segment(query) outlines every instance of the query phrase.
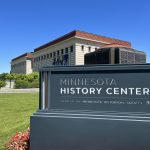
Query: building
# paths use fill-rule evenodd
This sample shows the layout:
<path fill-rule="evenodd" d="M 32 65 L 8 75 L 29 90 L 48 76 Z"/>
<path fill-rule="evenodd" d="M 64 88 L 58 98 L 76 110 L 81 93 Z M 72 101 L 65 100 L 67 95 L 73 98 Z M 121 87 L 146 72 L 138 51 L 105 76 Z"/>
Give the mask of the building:
<path fill-rule="evenodd" d="M 109 49 L 111 47 L 115 47 L 119 46 L 119 63 L 136 63 L 140 61 L 140 63 L 145 63 L 146 61 L 146 56 L 144 52 L 134 50 L 131 46 L 131 43 L 129 42 L 117 39 L 94 34 L 77 30 L 75 30 L 71 32 L 60 37 L 41 46 L 35 49 L 33 53 L 27 53 L 15 58 L 11 61 L 11 72 L 18 73 L 25 73 L 27 74 L 32 72 L 33 71 L 39 71 L 40 68 L 49 66 L 54 65 L 58 66 L 71 65 L 84 65 L 85 61 L 85 57 L 84 57 L 87 53 L 91 53 L 96 51 L 101 48 L 105 49 Z M 114 63 L 117 54 L 117 51 L 114 56 L 114 53 L 112 49 L 110 53 L 105 51 L 106 55 L 100 60 L 105 59 L 105 62 L 102 63 Z M 107 54 L 109 56 L 106 58 Z M 93 60 L 94 62 L 94 57 Z"/>
<path fill-rule="evenodd" d="M 135 50 L 135 49 L 120 45 L 116 44 L 110 44 L 102 47 L 96 51 L 86 54 L 85 55 L 85 64 L 141 64 L 146 63 L 146 54 L 144 52 Z"/>
<path fill-rule="evenodd" d="M 19 56 L 11 60 L 11 73 L 22 73 L 27 74 L 32 73 L 32 64 L 33 54 L 31 53 L 26 53 L 24 54 Z"/>
<path fill-rule="evenodd" d="M 111 44 L 114 43 L 118 44 L 131 48 L 131 43 L 129 42 L 116 39 L 98 35 L 85 32 L 77 30 L 75 30 L 46 44 L 43 45 L 35 49 L 33 55 L 33 71 L 38 71 L 41 67 L 53 65 L 84 65 L 84 54 L 92 52 L 102 47 L 107 44 Z"/>

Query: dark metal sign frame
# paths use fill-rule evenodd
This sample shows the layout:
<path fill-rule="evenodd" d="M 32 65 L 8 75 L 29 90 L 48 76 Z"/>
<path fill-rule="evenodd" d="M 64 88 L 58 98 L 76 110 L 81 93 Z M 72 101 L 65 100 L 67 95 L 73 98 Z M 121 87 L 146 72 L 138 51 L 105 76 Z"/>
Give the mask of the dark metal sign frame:
<path fill-rule="evenodd" d="M 87 110 L 96 111 L 115 112 L 119 112 L 121 111 L 114 110 L 115 108 L 113 110 L 109 109 L 102 109 L 98 108 L 95 110 L 91 108 L 90 109 L 82 108 L 78 108 L 78 105 L 82 105 L 81 103 L 76 106 L 76 108 L 72 107 L 69 107 L 75 105 L 75 103 L 70 104 L 72 105 L 65 104 L 63 109 L 63 105 L 62 107 L 54 107 L 53 108 L 55 101 L 58 101 L 58 93 L 54 94 L 57 89 L 59 86 L 56 81 L 57 79 L 58 81 L 61 76 L 66 77 L 64 76 L 70 77 L 74 75 L 75 76 L 79 77 L 84 75 L 89 76 L 87 75 L 91 76 L 94 74 L 101 75 L 105 76 L 110 74 L 116 76 L 118 75 L 118 78 L 121 78 L 119 82 L 122 80 L 126 80 L 126 82 L 132 82 L 132 80 L 136 80 L 134 82 L 141 80 L 141 78 L 143 78 L 143 82 L 139 84 L 142 84 L 149 83 L 150 86 L 150 80 L 146 79 L 144 79 L 144 74 L 149 75 L 150 75 L 150 65 L 148 64 L 134 65 L 129 64 L 131 65 L 94 65 L 82 66 L 78 66 L 52 67 L 42 68 L 40 71 L 40 94 L 39 105 L 39 109 L 43 111 L 57 110 L 70 111 L 89 111 Z M 135 112 L 139 113 L 142 112 L 148 113 L 148 112 L 150 105 L 147 105 L 145 111 L 144 109 L 145 107 L 143 106 L 143 111 L 135 109 L 135 110 L 131 111 L 132 108 L 126 111 L 127 110 L 122 111 L 120 112 L 125 112 L 127 113 L 131 112 Z M 134 74 L 134 76 L 132 76 L 133 79 L 129 79 L 130 77 L 126 78 L 126 74 Z M 150 102 L 150 97 L 147 95 L 146 99 Z M 140 78 L 136 77 L 136 76 L 140 74 L 141 74 Z M 95 106 L 91 104 L 91 107 L 97 107 L 95 103 Z M 53 76 L 56 76 L 57 74 L 58 78 L 53 78 Z M 102 104 L 101 108 L 103 107 L 107 107 L 107 105 L 103 106 Z M 121 95 L 120 97 L 116 97 L 121 99 L 122 97 Z M 138 98 L 141 99 L 146 96 Z M 60 104 L 56 103 L 57 106 Z M 142 107 L 142 106 L 138 106 L 139 108 Z M 122 78 L 123 74 L 125 76 Z M 137 107 L 136 105 L 133 109 Z M 109 99 L 112 97 L 108 97 Z M 101 95 L 98 96 L 101 97 Z M 79 97 L 78 95 L 77 98 Z M 92 100 L 92 95 L 91 98 Z"/>

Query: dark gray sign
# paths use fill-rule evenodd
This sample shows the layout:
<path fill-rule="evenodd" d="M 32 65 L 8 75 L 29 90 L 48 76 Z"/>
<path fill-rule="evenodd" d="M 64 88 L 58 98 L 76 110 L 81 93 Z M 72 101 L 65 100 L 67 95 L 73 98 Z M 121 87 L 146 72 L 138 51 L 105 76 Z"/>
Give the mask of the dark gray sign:
<path fill-rule="evenodd" d="M 142 65 L 106 65 L 90 66 L 58 67 L 53 67 L 43 68 L 40 73 L 40 80 L 41 78 L 40 89 L 39 110 L 31 116 L 30 125 L 31 130 L 30 143 L 30 150 L 42 150 L 40 149 L 49 150 L 49 149 L 56 150 L 150 150 L 150 64 L 144 64 Z"/>
<path fill-rule="evenodd" d="M 78 110 L 85 110 L 108 111 L 113 111 L 136 112 L 149 112 L 150 108 L 150 83 L 149 76 L 150 78 L 150 73 L 148 70 L 147 72 L 140 70 L 140 72 L 129 70 L 121 71 L 112 70 L 108 72 L 108 70 L 102 72 L 94 70 L 88 70 L 88 67 L 86 71 L 69 71 L 69 69 L 66 71 L 52 71 L 50 78 L 51 89 L 50 90 L 51 95 L 50 104 L 52 109 Z"/>

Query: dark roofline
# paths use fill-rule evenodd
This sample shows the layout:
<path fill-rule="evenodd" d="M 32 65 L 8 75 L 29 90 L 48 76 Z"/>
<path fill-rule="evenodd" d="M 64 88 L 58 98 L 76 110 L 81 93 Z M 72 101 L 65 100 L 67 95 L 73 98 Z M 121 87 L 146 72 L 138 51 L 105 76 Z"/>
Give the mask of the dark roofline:
<path fill-rule="evenodd" d="M 14 61 L 23 57 L 32 58 L 32 52 L 30 53 L 25 53 L 11 60 Z"/>
<path fill-rule="evenodd" d="M 85 31 L 75 30 L 73 31 L 68 33 L 60 37 L 45 44 L 35 49 L 34 48 L 34 52 L 36 52 L 45 48 L 53 45 L 68 39 L 76 36 L 80 38 L 85 38 L 80 34 L 83 34 L 83 36 L 92 35 L 90 36 L 95 36 L 95 38 L 99 38 L 97 37 L 104 39 L 102 40 L 98 40 L 96 41 L 108 42 L 112 40 L 117 41 L 122 43 L 126 43 L 127 45 L 131 46 L 131 43 L 129 42 L 117 39 L 108 37 L 95 34 L 86 32 Z M 88 39 L 88 37 L 84 37 L 87 39 Z M 91 39 L 89 38 L 89 40 L 93 40 Z"/>
<path fill-rule="evenodd" d="M 122 42 L 126 42 L 130 44 L 131 44 L 131 42 L 124 40 L 122 40 L 115 38 L 105 36 L 93 33 L 80 30 L 76 30 L 76 31 L 84 33 L 89 34 L 96 36 L 102 37 L 108 39 L 116 40 Z"/>
<path fill-rule="evenodd" d="M 68 39 L 75 36 L 76 34 L 76 30 L 73 31 L 68 33 L 54 40 L 42 45 L 43 46 L 37 47 L 39 48 L 34 49 L 34 52 L 38 51 L 44 48 L 51 46 L 60 42 Z"/>

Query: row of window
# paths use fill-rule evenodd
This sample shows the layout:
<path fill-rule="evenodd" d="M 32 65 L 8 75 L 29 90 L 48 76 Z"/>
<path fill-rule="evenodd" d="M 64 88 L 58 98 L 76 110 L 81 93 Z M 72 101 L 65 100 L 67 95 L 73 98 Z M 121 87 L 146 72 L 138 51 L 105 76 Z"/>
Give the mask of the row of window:
<path fill-rule="evenodd" d="M 82 52 L 83 51 L 84 51 L 85 48 L 83 44 L 81 47 Z M 91 46 L 88 47 L 88 52 L 91 52 Z M 95 48 L 95 51 L 99 49 L 97 48 Z"/>
<path fill-rule="evenodd" d="M 12 65 L 13 68 L 14 66 L 14 68 L 22 66 L 22 67 L 26 65 L 26 62 L 25 61 L 17 64 Z"/>
<path fill-rule="evenodd" d="M 47 59 L 51 58 L 55 58 L 55 57 L 60 55 L 67 54 L 69 50 L 68 46 L 67 48 L 63 49 L 53 52 L 51 52 L 51 53 L 40 56 L 34 59 L 34 63 L 35 62 Z M 82 52 L 83 50 L 84 52 L 85 47 L 83 44 L 81 47 Z M 73 52 L 73 46 L 70 46 L 70 52 Z M 91 46 L 88 47 L 88 52 L 91 52 Z M 95 48 L 95 51 L 99 49 L 97 48 Z"/>
<path fill-rule="evenodd" d="M 46 59 L 53 58 L 51 57 L 55 58 L 55 57 L 60 55 L 67 54 L 69 50 L 68 46 L 67 48 L 63 49 L 53 52 L 40 56 L 34 59 L 34 62 L 39 61 Z M 73 50 L 73 46 L 70 46 L 70 51 L 72 54 Z"/>

